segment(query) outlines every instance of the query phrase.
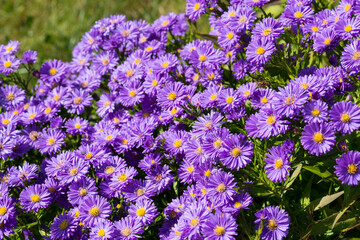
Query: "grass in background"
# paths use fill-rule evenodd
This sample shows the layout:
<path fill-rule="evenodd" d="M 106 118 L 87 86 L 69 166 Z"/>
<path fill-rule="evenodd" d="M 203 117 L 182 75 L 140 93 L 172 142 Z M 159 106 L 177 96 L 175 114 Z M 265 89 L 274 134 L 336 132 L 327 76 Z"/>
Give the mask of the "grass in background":
<path fill-rule="evenodd" d="M 185 0 L 102 0 L 100 1 L 92 0 L 11 0 L 0 0 L 1 7 L 0 12 L 0 28 L 2 31 L 0 35 L 0 44 L 6 44 L 8 40 L 16 40 L 20 41 L 22 50 L 32 49 L 38 52 L 39 61 L 56 58 L 65 61 L 71 61 L 71 53 L 73 48 L 81 38 L 83 34 L 89 30 L 96 20 L 103 18 L 112 14 L 122 14 L 126 15 L 128 20 L 137 19 L 143 19 L 151 23 L 161 15 L 165 15 L 170 12 L 180 13 L 185 11 Z"/>

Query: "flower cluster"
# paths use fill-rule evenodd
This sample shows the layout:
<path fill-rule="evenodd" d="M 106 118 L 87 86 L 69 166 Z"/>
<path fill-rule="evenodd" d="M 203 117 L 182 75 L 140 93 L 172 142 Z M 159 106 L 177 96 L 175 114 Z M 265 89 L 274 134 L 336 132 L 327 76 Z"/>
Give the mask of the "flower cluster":
<path fill-rule="evenodd" d="M 128 21 L 124 15 L 114 15 L 97 21 L 74 48 L 72 61 L 48 60 L 36 70 L 37 53 L 30 50 L 20 55 L 20 42 L 12 41 L 0 46 L 0 72 L 4 78 L 0 86 L 0 157 L 1 161 L 0 204 L 0 237 L 21 234 L 35 238 L 60 239 L 119 239 L 130 240 L 149 237 L 164 239 L 208 239 L 231 240 L 240 235 L 249 239 L 257 235 L 266 240 L 284 239 L 290 231 L 295 236 L 303 232 L 291 229 L 289 213 L 292 206 L 299 206 L 298 199 L 283 200 L 304 164 L 308 167 L 329 166 L 334 175 L 332 182 L 336 184 L 358 185 L 360 180 L 360 153 L 356 151 L 360 125 L 359 88 L 356 82 L 360 71 L 360 5 L 357 1 L 342 0 L 334 10 L 322 9 L 313 1 L 289 0 L 279 18 L 270 17 L 262 8 L 270 1 L 231 0 L 228 6 L 213 0 L 187 0 L 185 14 L 167 14 L 150 24 L 142 20 Z M 210 33 L 201 41 L 194 32 L 193 23 L 205 14 L 209 15 Z M 19 69 L 28 71 L 27 79 L 21 75 Z M 19 234 L 18 228 L 30 230 Z M 28 87 L 35 82 L 35 88 Z"/>

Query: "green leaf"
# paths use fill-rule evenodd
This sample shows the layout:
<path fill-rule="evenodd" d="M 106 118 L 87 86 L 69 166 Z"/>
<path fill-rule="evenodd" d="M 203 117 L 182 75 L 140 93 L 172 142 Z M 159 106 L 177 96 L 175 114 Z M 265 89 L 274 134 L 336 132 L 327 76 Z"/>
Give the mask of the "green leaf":
<path fill-rule="evenodd" d="M 300 200 L 301 205 L 303 208 L 307 207 L 310 203 L 310 197 L 311 189 L 313 181 L 313 176 L 315 175 L 311 175 L 310 179 L 307 184 Z"/>
<path fill-rule="evenodd" d="M 294 171 L 289 179 L 289 182 L 286 184 L 285 189 L 288 189 L 293 183 L 297 177 L 299 175 L 302 168 L 302 164 L 299 164 Z"/>
<path fill-rule="evenodd" d="M 319 167 L 315 166 L 303 166 L 303 168 L 321 177 L 322 178 L 327 178 L 331 176 L 332 175 L 328 170 L 322 171 Z"/>
<path fill-rule="evenodd" d="M 309 204 L 309 208 L 311 209 L 315 209 L 313 210 L 316 211 L 331 203 L 332 202 L 345 193 L 342 191 L 337 193 L 325 196 L 321 198 L 317 199 Z"/>

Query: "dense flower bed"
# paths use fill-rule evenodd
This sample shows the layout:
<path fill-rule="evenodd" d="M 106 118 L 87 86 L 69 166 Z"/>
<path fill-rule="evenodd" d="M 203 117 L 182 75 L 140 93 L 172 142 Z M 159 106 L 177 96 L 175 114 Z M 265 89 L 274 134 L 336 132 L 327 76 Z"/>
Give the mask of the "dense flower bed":
<path fill-rule="evenodd" d="M 124 16 L 114 15 L 97 21 L 74 48 L 72 61 L 48 60 L 36 70 L 37 52 L 30 50 L 21 53 L 18 40 L 0 46 L 0 71 L 2 75 L 0 91 L 0 147 L 1 169 L 0 198 L 0 237 L 15 239 L 159 239 L 284 239 L 338 238 L 359 236 L 359 210 L 360 148 L 359 72 L 360 68 L 360 1 L 343 0 L 335 7 L 333 2 L 290 0 L 279 17 L 275 18 L 262 9 L 270 0 L 235 0 L 225 1 L 187 0 L 185 14 L 170 14 L 161 17 L 151 24 L 141 20 L 129 22 Z M 210 34 L 198 33 L 196 22 L 202 15 L 209 15 Z"/>

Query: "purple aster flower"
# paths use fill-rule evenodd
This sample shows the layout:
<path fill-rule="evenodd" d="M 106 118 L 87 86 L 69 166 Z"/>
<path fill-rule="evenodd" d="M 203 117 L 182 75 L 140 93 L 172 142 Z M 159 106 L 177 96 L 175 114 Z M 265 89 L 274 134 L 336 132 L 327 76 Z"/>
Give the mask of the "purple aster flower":
<path fill-rule="evenodd" d="M 150 197 L 155 195 L 156 193 L 154 186 L 152 185 L 150 181 L 146 180 L 136 179 L 126 186 L 124 190 L 126 199 L 131 202 L 138 201 L 142 199 L 149 199 Z"/>
<path fill-rule="evenodd" d="M 208 196 L 215 202 L 221 202 L 225 203 L 229 201 L 233 200 L 233 198 L 236 193 L 235 189 L 236 185 L 234 181 L 234 179 L 233 174 L 220 171 L 217 171 L 209 177 L 208 184 Z"/>
<path fill-rule="evenodd" d="M 141 237 L 138 235 L 141 234 L 143 232 L 142 227 L 143 226 L 141 222 L 138 219 L 131 216 L 127 216 L 127 217 L 121 219 L 121 220 L 114 223 L 115 228 L 118 230 L 120 235 L 121 239 L 126 240 L 136 240 Z"/>
<path fill-rule="evenodd" d="M 221 27 L 218 34 L 218 42 L 220 46 L 226 49 L 229 49 L 235 45 L 239 42 L 239 37 L 234 30 L 233 30 L 226 26 Z"/>
<path fill-rule="evenodd" d="M 313 123 L 318 122 L 316 123 L 325 122 L 328 120 L 328 105 L 324 102 L 320 100 L 312 100 L 304 106 L 303 111 L 304 121 L 308 123 Z"/>
<path fill-rule="evenodd" d="M 249 206 L 253 204 L 253 199 L 248 192 L 241 192 L 240 194 L 236 194 L 233 201 L 228 202 L 228 204 L 224 206 L 222 210 L 225 212 L 227 212 L 236 215 L 239 211 L 241 209 L 248 209 L 248 205 Z"/>
<path fill-rule="evenodd" d="M 289 228 L 290 222 L 288 214 L 282 209 L 280 211 L 278 206 L 269 206 L 260 210 L 254 215 L 258 218 L 254 221 L 255 225 L 255 230 L 259 229 L 261 221 L 265 220 L 263 229 L 261 234 L 261 238 L 265 240 L 281 240 L 286 237 Z"/>
<path fill-rule="evenodd" d="M 335 133 L 331 126 L 330 126 L 325 123 L 310 123 L 304 127 L 304 131 L 301 138 L 301 142 L 305 150 L 308 150 L 310 154 L 314 154 L 317 156 L 328 152 L 333 149 L 331 148 L 334 146 L 336 137 L 335 138 Z"/>
<path fill-rule="evenodd" d="M 307 95 L 303 89 L 296 87 L 292 85 L 288 85 L 284 88 L 280 88 L 278 93 L 275 94 L 274 99 L 274 106 L 275 110 L 279 116 L 283 116 L 292 117 L 298 115 L 299 112 L 308 98 Z"/>
<path fill-rule="evenodd" d="M 22 166 L 18 166 L 18 169 L 17 169 L 10 174 L 8 181 L 11 186 L 24 186 L 24 184 L 26 184 L 31 181 L 31 179 L 37 178 L 38 176 L 37 174 L 38 168 L 36 164 L 28 164 L 25 160 L 25 162 Z"/>
<path fill-rule="evenodd" d="M 114 52 L 110 51 L 103 51 L 95 57 L 93 61 L 92 68 L 93 69 L 101 75 L 104 75 L 109 72 L 109 71 L 114 69 L 117 64 L 118 60 L 118 58 Z"/>
<path fill-rule="evenodd" d="M 78 224 L 78 223 L 72 215 L 64 212 L 58 216 L 54 219 L 50 226 L 50 236 L 54 239 L 64 240 L 67 239 L 71 238 L 73 236 Z"/>
<path fill-rule="evenodd" d="M 213 132 L 218 129 L 223 122 L 222 121 L 223 117 L 220 113 L 212 111 L 211 112 L 203 117 L 199 117 L 198 120 L 193 123 L 193 128 L 195 129 L 191 132 L 199 137 L 201 137 L 208 134 L 209 132 Z"/>
<path fill-rule="evenodd" d="M 68 198 L 69 202 L 74 206 L 80 205 L 82 201 L 90 196 L 98 195 L 97 194 L 97 189 L 95 185 L 95 181 L 93 179 L 86 177 L 84 177 L 79 180 L 75 182 L 72 182 L 69 187 Z"/>
<path fill-rule="evenodd" d="M 9 85 L 5 85 L 0 88 L 0 100 L 1 106 L 5 108 L 7 110 L 9 110 L 17 106 L 25 101 L 25 96 L 26 98 L 25 91 L 23 90 L 18 88 L 17 85 L 12 85 L 14 86 Z"/>
<path fill-rule="evenodd" d="M 247 164 L 251 162 L 251 159 L 253 155 L 253 147 L 251 143 L 247 140 L 245 135 L 241 134 L 236 134 L 238 135 L 233 134 L 235 135 L 229 135 L 229 136 L 224 142 L 224 150 L 220 153 L 220 157 L 222 164 L 231 169 L 234 169 L 239 170 L 240 168 L 244 168 Z"/>
<path fill-rule="evenodd" d="M 138 173 L 136 169 L 132 167 L 125 167 L 127 168 L 123 168 L 115 169 L 115 173 L 113 175 L 111 179 L 110 186 L 111 187 L 118 190 L 118 191 L 122 191 L 131 181 L 137 174 Z"/>
<path fill-rule="evenodd" d="M 107 240 L 114 239 L 116 235 L 115 234 L 115 228 L 112 222 L 107 220 L 103 220 L 105 221 L 100 221 L 91 229 L 90 238 L 94 240 Z"/>
<path fill-rule="evenodd" d="M 4 222 L 0 222 L 1 227 L 0 228 L 0 236 L 4 236 L 8 237 L 10 234 L 14 233 L 14 229 L 16 229 L 17 223 L 17 221 L 15 217 L 11 218 L 8 221 Z"/>
<path fill-rule="evenodd" d="M 89 125 L 88 121 L 79 117 L 75 117 L 74 119 L 70 119 L 65 123 L 66 131 L 67 132 L 74 135 L 77 134 L 84 134 L 87 129 Z"/>
<path fill-rule="evenodd" d="M 150 180 L 152 185 L 154 185 L 155 189 L 157 190 L 157 194 L 161 193 L 164 189 L 169 189 L 170 184 L 173 182 L 174 182 L 174 177 L 171 173 L 171 171 L 168 165 L 161 166 L 161 165 L 148 172 L 148 175 L 146 176 L 146 180 Z"/>
<path fill-rule="evenodd" d="M 105 198 L 97 195 L 93 196 L 90 196 L 80 203 L 79 210 L 80 208 L 80 213 L 79 218 L 85 225 L 89 227 L 93 227 L 98 224 L 109 216 L 110 216 L 111 211 L 111 207 L 110 205 Z"/>
<path fill-rule="evenodd" d="M 195 165 L 191 162 L 187 160 L 184 160 L 180 166 L 179 170 L 178 171 L 178 175 L 181 182 L 186 183 L 191 183 L 196 179 L 194 178 L 196 173 L 195 170 L 197 166 Z"/>
<path fill-rule="evenodd" d="M 16 211 L 15 207 L 15 203 L 13 202 L 12 198 L 8 197 L 9 196 L 5 196 L 0 198 L 0 223 L 5 223 L 11 219 L 13 219 L 15 216 Z"/>
<path fill-rule="evenodd" d="M 192 51 L 191 52 L 190 59 L 190 63 L 194 64 L 198 69 L 209 68 L 215 68 L 218 64 L 222 64 L 225 60 L 225 58 L 222 53 L 218 50 L 213 49 L 213 43 L 209 41 L 200 41 L 199 45 Z"/>
<path fill-rule="evenodd" d="M 273 41 L 280 37 L 280 36 L 284 31 L 281 22 L 273 18 L 264 18 L 260 22 L 256 24 L 252 32 L 252 33 L 254 37 L 265 38 L 269 39 Z"/>
<path fill-rule="evenodd" d="M 208 161 L 210 159 L 209 158 L 208 154 L 204 151 L 204 146 L 203 142 L 198 139 L 191 138 L 186 142 L 185 151 L 185 156 L 188 161 L 192 163 L 204 163 Z"/>
<path fill-rule="evenodd" d="M 338 21 L 335 25 L 335 31 L 340 35 L 341 39 L 346 40 L 352 40 L 354 36 L 355 37 L 358 36 L 360 32 L 360 22 L 358 18 L 349 18 L 347 19 L 343 19 Z"/>
<path fill-rule="evenodd" d="M 219 107 L 223 108 L 226 112 L 227 111 L 234 109 L 240 105 L 242 99 L 238 91 L 236 91 L 232 88 L 222 88 L 220 91 L 219 96 L 217 102 Z"/>
<path fill-rule="evenodd" d="M 130 206 L 129 211 L 130 216 L 131 216 L 139 220 L 144 225 L 146 225 L 150 223 L 155 219 L 157 214 L 157 210 L 154 204 L 151 199 L 140 199 L 134 204 Z"/>
<path fill-rule="evenodd" d="M 324 51 L 326 51 L 328 52 L 335 48 L 338 44 L 339 40 L 337 33 L 333 30 L 329 28 L 325 28 L 317 37 L 318 38 L 315 38 L 314 44 L 313 46 L 314 50 L 320 53 Z"/>
<path fill-rule="evenodd" d="M 62 145 L 64 145 L 65 141 L 65 135 L 61 130 L 49 128 L 50 129 L 44 129 L 35 145 L 38 150 L 43 154 L 48 153 L 53 153 L 61 149 Z"/>
<path fill-rule="evenodd" d="M 310 6 L 305 6 L 299 5 L 295 6 L 287 5 L 282 15 L 282 17 L 284 17 L 285 24 L 289 26 L 290 25 L 295 23 L 296 24 L 303 24 L 312 20 L 314 11 L 312 10 Z"/>
<path fill-rule="evenodd" d="M 234 10 L 236 11 L 229 11 L 229 16 L 230 16 L 229 20 L 229 24 L 230 28 L 235 30 L 236 32 L 240 34 L 245 32 L 245 30 L 249 30 L 253 27 L 253 23 L 256 19 L 256 15 L 255 12 L 251 7 L 242 5 L 237 5 Z"/>
<path fill-rule="evenodd" d="M 270 104 L 272 104 L 274 99 L 275 91 L 269 88 L 263 89 L 264 88 L 260 88 L 255 91 L 253 96 L 251 100 L 251 104 L 254 108 L 259 109 L 267 107 L 270 107 Z"/>
<path fill-rule="evenodd" d="M 275 46 L 273 42 L 268 39 L 262 38 L 257 38 L 252 40 L 247 48 L 246 52 L 247 60 L 252 63 L 261 65 L 267 62 L 268 61 L 275 50 Z"/>
<path fill-rule="evenodd" d="M 179 154 L 184 153 L 185 147 L 185 143 L 188 139 L 189 137 L 187 132 L 183 131 L 169 131 L 165 133 L 163 133 L 163 135 L 165 139 L 165 149 L 169 151 L 170 153 L 175 154 Z"/>
<path fill-rule="evenodd" d="M 230 214 L 218 212 L 215 212 L 215 214 L 210 214 L 202 230 L 202 233 L 206 239 L 213 240 L 235 240 L 235 236 L 237 236 L 236 229 L 237 231 L 237 224 L 235 219 Z"/>
<path fill-rule="evenodd" d="M 59 84 L 63 79 L 64 78 L 67 71 L 67 67 L 66 66 L 62 61 L 58 60 L 54 59 L 56 60 L 50 60 L 42 65 L 40 69 L 40 77 L 44 82 L 46 85 L 51 86 L 55 84 Z"/>
<path fill-rule="evenodd" d="M 50 195 L 45 186 L 37 184 L 26 187 L 20 194 L 20 202 L 23 208 L 28 212 L 32 210 L 36 212 L 37 211 L 41 208 L 45 208 L 49 206 L 51 202 L 50 201 Z"/>
<path fill-rule="evenodd" d="M 85 111 L 85 107 L 88 106 L 90 106 L 92 103 L 92 97 L 89 92 L 85 91 L 81 89 L 74 89 L 65 101 L 64 103 L 68 109 L 69 112 L 72 113 L 80 114 Z"/>
<path fill-rule="evenodd" d="M 180 223 L 179 229 L 182 233 L 181 234 L 181 239 L 201 239 L 201 234 L 200 236 L 202 226 L 206 223 L 209 213 L 204 202 L 200 201 L 194 201 L 185 211 L 180 220 L 179 221 L 179 225 Z"/>
<path fill-rule="evenodd" d="M 19 59 L 18 59 L 13 55 L 4 55 L 0 57 L 0 73 L 2 73 L 5 75 L 7 75 L 13 72 L 15 72 L 16 69 L 18 69 L 21 62 Z"/>
<path fill-rule="evenodd" d="M 217 158 L 219 155 L 224 149 L 224 141 L 228 138 L 229 134 L 229 130 L 226 128 L 220 128 L 214 133 L 209 133 L 207 137 L 204 142 L 204 148 L 205 154 L 207 154 L 212 158 Z"/>
<path fill-rule="evenodd" d="M 131 83 L 126 86 L 123 87 L 119 92 L 119 97 L 118 95 L 119 100 L 122 104 L 123 105 L 127 107 L 131 107 L 139 103 L 143 100 L 144 96 L 143 89 L 141 85 L 140 81 L 132 81 Z"/>
<path fill-rule="evenodd" d="M 186 102 L 186 90 L 185 86 L 181 83 L 177 82 L 173 83 L 170 83 L 165 85 L 159 92 L 157 96 L 157 100 L 159 104 L 160 105 L 165 108 L 169 108 L 176 107 L 180 106 Z"/>
<path fill-rule="evenodd" d="M 176 65 L 179 64 L 179 60 L 178 59 L 175 55 L 171 54 L 164 54 L 166 55 L 162 55 L 152 63 L 152 70 L 154 74 L 163 74 L 168 73 L 176 69 Z"/>
<path fill-rule="evenodd" d="M 12 153 L 15 146 L 15 141 L 8 136 L 6 136 L 0 135 L 0 158 L 6 160 Z"/>
<path fill-rule="evenodd" d="M 360 68 L 360 42 L 359 40 L 355 40 L 350 43 L 351 44 L 346 45 L 342 54 L 341 59 L 341 65 L 348 71 L 358 71 Z"/>
<path fill-rule="evenodd" d="M 358 129 L 359 129 L 360 125 L 360 109 L 358 105 L 354 103 L 346 101 L 342 101 L 335 104 L 334 104 L 332 108 L 331 107 L 330 118 L 334 129 L 335 129 L 339 132 L 345 135 L 345 133 L 349 133 L 349 134 Z"/>
<path fill-rule="evenodd" d="M 360 153 L 357 151 L 350 151 L 346 153 L 345 153 L 340 157 L 342 158 L 337 158 L 336 161 L 337 165 L 333 167 L 336 169 L 335 173 L 340 181 L 344 184 L 351 185 L 358 185 L 360 180 Z"/>
<path fill-rule="evenodd" d="M 285 181 L 287 176 L 289 175 L 289 170 L 292 168 L 289 166 L 290 162 L 289 159 L 290 155 L 280 146 L 275 146 L 270 149 L 269 148 L 269 153 L 266 154 L 266 157 L 264 161 L 267 163 L 265 167 L 265 169 L 267 176 L 271 181 L 276 182 L 281 182 Z"/>
<path fill-rule="evenodd" d="M 37 57 L 37 53 L 36 51 L 28 50 L 23 53 L 22 63 L 24 64 L 28 63 L 31 64 L 36 63 Z"/>
<path fill-rule="evenodd" d="M 8 45 L 4 46 L 4 53 L 2 54 L 9 55 L 13 54 L 20 50 L 20 42 L 16 40 L 11 40 L 6 44 Z"/>
<path fill-rule="evenodd" d="M 195 21 L 200 18 L 200 16 L 206 12 L 207 2 L 203 0 L 187 0 L 186 5 L 186 16 L 190 19 L 194 21 Z"/>

